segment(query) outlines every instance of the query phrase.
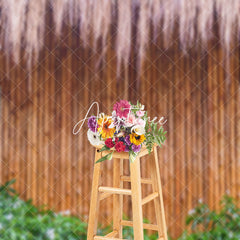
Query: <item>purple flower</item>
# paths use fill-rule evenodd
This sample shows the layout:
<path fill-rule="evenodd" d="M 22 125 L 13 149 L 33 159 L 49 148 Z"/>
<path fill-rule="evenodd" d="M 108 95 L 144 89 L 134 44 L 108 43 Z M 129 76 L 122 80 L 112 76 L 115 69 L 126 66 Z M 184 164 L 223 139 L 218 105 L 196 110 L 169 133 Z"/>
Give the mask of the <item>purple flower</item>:
<path fill-rule="evenodd" d="M 125 141 L 126 145 L 130 146 L 131 144 L 130 140 L 130 136 L 128 134 L 125 138 Z"/>
<path fill-rule="evenodd" d="M 135 152 L 139 152 L 141 148 L 141 145 L 134 145 L 133 143 L 132 148 L 132 150 Z"/>
<path fill-rule="evenodd" d="M 129 146 L 125 145 L 125 148 L 124 152 L 129 152 L 130 148 L 129 150 Z"/>
<path fill-rule="evenodd" d="M 88 120 L 88 125 L 89 129 L 93 132 L 97 132 L 98 125 L 96 119 L 96 117 L 95 116 L 91 116 Z"/>
<path fill-rule="evenodd" d="M 117 116 L 115 111 L 113 111 L 112 115 L 113 123 L 116 128 L 116 129 L 118 132 L 123 125 L 124 127 L 124 122 L 125 124 L 124 120 Z"/>

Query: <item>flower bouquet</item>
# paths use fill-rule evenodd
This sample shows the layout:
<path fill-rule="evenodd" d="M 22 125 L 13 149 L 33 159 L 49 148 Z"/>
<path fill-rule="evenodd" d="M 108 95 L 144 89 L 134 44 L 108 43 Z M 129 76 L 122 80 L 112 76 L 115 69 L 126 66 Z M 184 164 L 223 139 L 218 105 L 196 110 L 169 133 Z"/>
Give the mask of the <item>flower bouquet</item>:
<path fill-rule="evenodd" d="M 141 149 L 144 144 L 150 154 L 155 143 L 161 146 L 165 140 L 166 131 L 164 131 L 163 126 L 162 118 L 156 123 L 156 117 L 151 121 L 147 115 L 147 111 L 144 110 L 144 105 L 140 104 L 138 101 L 136 105 L 131 104 L 131 102 L 125 100 L 121 100 L 115 103 L 113 110 L 111 115 L 106 115 L 102 113 L 97 116 L 91 116 L 88 120 L 88 126 L 89 128 L 87 133 L 88 139 L 91 144 L 95 146 L 103 146 L 99 151 L 101 152 L 107 150 L 111 152 L 99 159 L 96 163 L 106 160 L 111 160 L 114 151 L 121 152 L 129 152 L 129 159 L 133 162 L 137 156 Z M 157 125 L 160 124 L 160 127 Z"/>

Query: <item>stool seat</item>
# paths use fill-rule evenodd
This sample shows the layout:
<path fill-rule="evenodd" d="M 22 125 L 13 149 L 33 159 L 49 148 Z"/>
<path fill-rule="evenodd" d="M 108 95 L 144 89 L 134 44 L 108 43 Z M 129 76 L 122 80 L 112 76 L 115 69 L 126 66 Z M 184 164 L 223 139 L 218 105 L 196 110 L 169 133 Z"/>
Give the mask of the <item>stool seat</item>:
<path fill-rule="evenodd" d="M 114 148 L 110 150 L 106 150 L 102 152 L 102 156 L 104 156 L 110 153 L 111 152 L 113 152 L 113 158 L 129 159 L 129 153 L 127 152 L 117 152 Z M 138 152 L 138 157 L 142 157 L 148 154 L 149 153 L 145 145 L 143 145 L 139 153 Z M 95 150 L 100 150 L 104 145 L 99 145 L 97 146 L 93 146 L 97 149 Z M 154 143 L 154 147 L 157 147 L 156 143 L 155 145 Z"/>
<path fill-rule="evenodd" d="M 106 151 L 100 152 L 101 146 L 96 146 L 94 171 L 93 175 L 91 199 L 89 216 L 87 240 L 105 240 L 107 239 L 118 240 L 122 239 L 122 226 L 128 226 L 133 227 L 135 240 L 143 240 L 143 229 L 153 230 L 158 232 L 158 240 L 167 240 L 167 232 L 164 209 L 161 182 L 159 168 L 158 164 L 157 147 L 155 144 L 149 157 L 150 171 L 151 175 L 150 178 L 141 178 L 140 171 L 140 158 L 148 154 L 148 150 L 143 146 L 134 162 L 129 162 L 130 166 L 130 176 L 123 176 L 123 159 L 129 159 L 129 152 L 118 152 L 113 149 Z M 113 231 L 105 236 L 96 236 L 97 229 L 99 206 L 99 202 L 113 195 Z M 96 163 L 98 159 L 111 152 L 113 152 L 113 187 L 101 186 L 100 180 L 102 162 Z M 143 223 L 142 206 L 152 201 L 154 201 L 154 205 L 156 216 L 156 220 L 157 224 L 147 224 Z M 123 210 L 123 195 L 127 195 L 131 196 L 132 203 L 133 221 L 122 220 Z M 144 198 L 142 198 L 141 189 L 141 184 L 151 184 L 152 186 L 153 192 Z M 123 189 L 123 182 L 131 182 L 131 189 Z"/>

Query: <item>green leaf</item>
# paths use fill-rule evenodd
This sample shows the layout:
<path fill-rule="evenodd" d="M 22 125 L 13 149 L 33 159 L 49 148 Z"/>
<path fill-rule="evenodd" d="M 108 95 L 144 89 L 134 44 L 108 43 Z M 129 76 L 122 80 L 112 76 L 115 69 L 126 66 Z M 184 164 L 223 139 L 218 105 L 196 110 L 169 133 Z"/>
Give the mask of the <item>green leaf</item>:
<path fill-rule="evenodd" d="M 112 158 L 113 152 L 110 153 L 104 156 L 95 162 L 97 163 L 107 160 L 111 160 Z"/>
<path fill-rule="evenodd" d="M 156 134 L 157 134 L 157 123 L 153 123 L 153 133 Z"/>
<path fill-rule="evenodd" d="M 7 182 L 6 182 L 4 186 L 7 187 L 15 183 L 16 181 L 16 179 L 13 179 L 11 180 Z"/>
<path fill-rule="evenodd" d="M 149 128 L 149 124 L 147 120 L 145 126 L 145 132 L 147 133 Z"/>
<path fill-rule="evenodd" d="M 133 163 L 136 158 L 138 154 L 139 153 L 135 153 L 134 151 L 129 151 L 129 158 L 131 163 Z"/>
<path fill-rule="evenodd" d="M 10 192 L 16 194 L 16 193 L 15 189 L 11 188 L 10 186 L 16 182 L 16 179 L 13 179 L 9 181 L 4 184 L 5 185 L 0 186 L 0 193 L 3 192 Z"/>
<path fill-rule="evenodd" d="M 100 152 L 111 149 L 105 145 L 98 151 Z"/>

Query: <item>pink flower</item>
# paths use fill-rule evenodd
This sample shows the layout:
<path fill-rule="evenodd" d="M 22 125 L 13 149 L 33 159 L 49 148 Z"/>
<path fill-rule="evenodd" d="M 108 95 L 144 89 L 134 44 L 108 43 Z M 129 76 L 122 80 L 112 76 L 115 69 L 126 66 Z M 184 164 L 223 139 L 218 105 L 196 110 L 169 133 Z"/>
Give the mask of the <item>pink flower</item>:
<path fill-rule="evenodd" d="M 137 124 L 141 126 L 145 127 L 146 122 L 142 119 L 140 118 L 139 117 L 136 121 Z"/>
<path fill-rule="evenodd" d="M 127 117 L 125 126 L 126 125 L 127 126 L 131 126 L 135 124 L 136 123 L 136 119 L 134 115 L 135 114 L 129 114 Z"/>
<path fill-rule="evenodd" d="M 113 108 L 113 110 L 117 111 L 116 112 L 116 115 L 122 118 L 122 117 L 127 118 L 128 115 L 130 110 L 131 106 L 128 101 L 124 100 L 120 100 L 119 102 L 116 102 Z"/>
<path fill-rule="evenodd" d="M 136 112 L 137 116 L 140 117 L 144 116 L 144 111 L 139 110 L 139 111 Z"/>

